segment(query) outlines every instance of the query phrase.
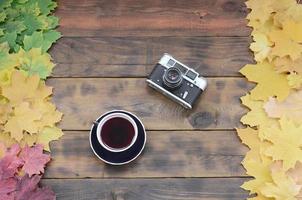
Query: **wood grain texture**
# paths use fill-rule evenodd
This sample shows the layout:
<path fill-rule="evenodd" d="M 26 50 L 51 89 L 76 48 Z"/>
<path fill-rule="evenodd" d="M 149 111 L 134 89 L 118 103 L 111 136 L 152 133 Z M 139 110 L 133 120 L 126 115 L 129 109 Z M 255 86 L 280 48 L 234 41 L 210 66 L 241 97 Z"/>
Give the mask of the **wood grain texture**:
<path fill-rule="evenodd" d="M 90 148 L 89 141 L 89 131 L 65 131 L 65 134 L 61 140 L 52 143 L 52 156 L 53 160 L 47 168 L 45 177 L 50 178 L 91 178 L 96 177 L 100 178 L 109 177 L 121 178 L 168 177 L 216 177 L 245 176 L 245 173 L 240 163 L 247 150 L 240 142 L 235 132 L 231 131 L 147 131 L 147 143 L 143 153 L 138 159 L 128 165 L 120 166 L 112 166 L 105 164 L 96 157 Z"/>
<path fill-rule="evenodd" d="M 58 66 L 54 69 L 53 77 L 138 77 L 147 76 L 162 55 L 167 52 L 205 76 L 242 76 L 237 71 L 246 64 L 253 62 L 252 55 L 248 48 L 251 40 L 247 37 L 153 37 L 112 37 L 90 38 L 72 38 L 64 37 L 51 49 L 51 54 Z"/>
<path fill-rule="evenodd" d="M 229 36 L 248 35 L 250 31 L 246 26 L 245 16 L 248 12 L 244 4 L 244 0 L 192 0 L 188 1 L 160 0 L 145 1 L 135 0 L 113 0 L 109 1 L 103 0 L 88 0 L 84 1 L 78 0 L 58 0 L 59 5 L 56 14 L 60 19 L 60 25 L 59 30 L 66 36 L 143 36 L 184 36 L 182 35 L 191 36 Z"/>
<path fill-rule="evenodd" d="M 59 110 L 63 112 L 64 116 L 60 126 L 66 130 L 89 130 L 93 121 L 103 113 L 115 109 L 120 109 L 127 110 L 134 113 L 141 118 L 147 130 L 183 130 L 206 129 L 232 129 L 237 126 L 241 126 L 239 121 L 241 117 L 247 110 L 240 105 L 239 97 L 244 95 L 252 85 L 247 83 L 243 78 L 208 78 L 208 87 L 197 102 L 192 111 L 185 109 L 176 103 L 146 85 L 144 78 L 129 78 L 125 79 L 115 78 L 56 78 L 47 80 L 49 85 L 54 86 L 54 95 L 53 99 Z"/>
<path fill-rule="evenodd" d="M 235 178 L 214 178 L 216 179 L 201 178 L 197 179 L 117 179 L 94 179 L 78 180 L 62 179 L 64 180 L 51 179 L 43 180 L 43 184 L 51 186 L 56 193 L 58 200 L 64 199 L 65 200 L 124 200 L 203 200 L 239 200 L 246 199 L 249 194 L 238 187 L 247 179 Z"/>

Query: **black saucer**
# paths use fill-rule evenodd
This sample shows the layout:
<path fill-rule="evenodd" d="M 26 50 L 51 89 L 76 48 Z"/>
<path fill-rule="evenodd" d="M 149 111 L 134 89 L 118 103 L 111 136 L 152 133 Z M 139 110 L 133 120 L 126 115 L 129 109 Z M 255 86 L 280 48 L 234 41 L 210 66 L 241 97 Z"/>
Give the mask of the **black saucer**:
<path fill-rule="evenodd" d="M 102 118 L 109 114 L 113 113 L 118 112 L 126 114 L 132 118 L 135 122 L 138 128 L 138 134 L 136 142 L 128 149 L 122 152 L 113 152 L 109 151 L 100 145 L 97 138 L 97 124 L 93 124 L 93 125 L 90 132 L 90 145 L 95 155 L 100 159 L 106 163 L 114 165 L 120 165 L 128 163 L 132 161 L 138 157 L 142 151 L 145 145 L 146 141 L 146 135 L 144 127 L 140 120 L 134 115 L 125 111 L 119 110 L 115 110 L 117 111 L 112 111 L 105 114 L 101 117 L 97 119 L 97 122 L 100 122 Z"/>

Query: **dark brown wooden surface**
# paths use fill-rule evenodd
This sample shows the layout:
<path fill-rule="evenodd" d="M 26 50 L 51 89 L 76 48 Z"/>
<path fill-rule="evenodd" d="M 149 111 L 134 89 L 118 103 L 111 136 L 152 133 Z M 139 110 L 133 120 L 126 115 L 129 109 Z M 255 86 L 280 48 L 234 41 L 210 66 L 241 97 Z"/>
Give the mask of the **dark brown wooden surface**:
<path fill-rule="evenodd" d="M 42 181 L 46 185 L 50 185 L 57 193 L 58 199 L 76 200 L 139 200 L 171 200 L 175 199 L 184 200 L 217 200 L 215 199 L 224 200 L 241 200 L 246 198 L 247 196 L 246 192 L 239 188 L 245 179 L 239 178 L 193 178 L 180 179 L 170 178 L 168 179 L 87 179 L 83 180 L 75 179 L 50 179 Z"/>
<path fill-rule="evenodd" d="M 252 56 L 248 49 L 250 29 L 245 26 L 245 17 L 247 13 L 243 0 L 165 0 L 145 0 L 59 0 L 56 15 L 60 17 L 60 30 L 64 36 L 51 50 L 51 55 L 57 64 L 52 77 L 46 82 L 55 88 L 53 100 L 65 116 L 59 127 L 64 129 L 65 134 L 61 140 L 51 144 L 53 161 L 49 164 L 42 184 L 50 185 L 57 194 L 58 199 L 150 200 L 244 199 L 248 194 L 239 187 L 248 178 L 240 163 L 247 149 L 241 144 L 234 131 L 234 127 L 240 127 L 239 118 L 248 110 L 241 106 L 239 97 L 245 94 L 252 86 L 237 72 L 244 64 L 253 62 Z M 112 109 L 123 109 L 131 111 L 141 118 L 147 130 L 147 145 L 142 155 L 131 164 L 118 167 L 106 165 L 96 158 L 89 146 L 89 131 L 92 121 L 105 112 Z M 145 79 L 161 55 L 166 52 L 171 54 L 186 64 L 192 67 L 208 79 L 208 87 L 192 110 L 186 110 L 145 85 Z"/>
<path fill-rule="evenodd" d="M 153 37 L 138 37 L 135 36 L 131 37 L 73 37 L 63 37 L 60 42 L 53 47 L 51 52 L 54 59 L 58 64 L 54 71 L 53 77 L 145 77 L 152 69 L 163 53 L 168 52 L 189 66 L 191 66 L 202 75 L 207 76 L 241 76 L 238 72 L 241 67 L 247 63 L 252 63 L 252 58 L 251 53 L 247 51 L 250 41 L 249 37 Z"/>
<path fill-rule="evenodd" d="M 187 177 L 219 177 L 244 176 L 244 171 L 240 163 L 246 151 L 245 147 L 239 143 L 234 131 L 148 131 L 148 135 L 146 148 L 142 156 L 129 165 L 116 167 L 105 165 L 96 158 L 90 148 L 89 144 L 87 131 L 65 131 L 66 134 L 60 142 L 53 143 L 52 147 L 53 151 L 53 159 L 46 172 L 45 177 L 50 178 L 83 178 L 87 177 L 92 178 L 121 178 L 147 178 Z"/>

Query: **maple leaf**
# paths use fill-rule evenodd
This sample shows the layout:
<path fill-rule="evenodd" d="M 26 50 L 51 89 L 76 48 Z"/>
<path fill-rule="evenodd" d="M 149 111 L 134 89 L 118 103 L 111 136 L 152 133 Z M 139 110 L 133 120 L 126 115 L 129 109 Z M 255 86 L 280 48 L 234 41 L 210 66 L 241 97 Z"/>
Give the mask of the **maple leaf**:
<path fill-rule="evenodd" d="M 10 106 L 11 105 L 5 102 L 5 103 L 0 102 L 0 124 L 5 124 L 7 121 L 12 112 L 12 107 Z"/>
<path fill-rule="evenodd" d="M 288 83 L 290 86 L 291 87 L 295 89 L 300 89 L 302 85 L 302 75 L 294 73 L 292 73 L 287 76 L 288 82 Z"/>
<path fill-rule="evenodd" d="M 12 69 L 18 65 L 19 63 L 16 55 L 14 54 L 9 54 L 9 46 L 7 42 L 0 44 L 0 61 L 1 65 L 0 66 L 0 70 L 1 70 L 8 69 L 6 70 Z"/>
<path fill-rule="evenodd" d="M 262 194 L 261 189 L 267 182 L 272 182 L 271 172 L 270 169 L 271 161 L 267 160 L 260 162 L 258 161 L 248 160 L 242 163 L 246 170 L 247 170 L 247 174 L 254 177 L 254 179 L 246 182 L 241 186 L 244 189 L 250 191 L 250 194 Z"/>
<path fill-rule="evenodd" d="M 46 127 L 38 134 L 37 138 L 37 142 L 38 144 L 42 144 L 44 148 L 44 150 L 49 151 L 50 151 L 49 144 L 50 141 L 57 140 L 62 136 L 63 136 L 63 134 L 62 130 L 56 127 Z"/>
<path fill-rule="evenodd" d="M 37 31 L 32 34 L 33 35 L 27 36 L 27 35 L 25 36 L 23 41 L 24 45 L 24 50 L 27 51 L 28 51 L 33 48 L 41 48 L 42 52 L 43 53 L 47 52 L 47 50 L 51 47 L 52 43 L 53 43 L 61 37 L 61 35 L 59 32 L 52 30 L 45 32 Z"/>
<path fill-rule="evenodd" d="M 254 161 L 261 162 L 264 157 L 263 156 L 265 151 L 270 144 L 269 143 L 265 141 L 261 141 L 258 135 L 258 131 L 253 129 L 249 127 L 248 127 L 244 129 L 236 129 L 237 131 L 237 133 L 243 144 L 244 144 L 249 147 L 250 150 L 247 152 L 243 162 Z"/>
<path fill-rule="evenodd" d="M 299 58 L 295 60 L 293 60 L 288 56 L 286 56 L 281 58 L 279 57 L 275 58 L 273 62 L 277 71 L 281 73 L 282 72 L 291 72 L 295 73 L 302 74 L 302 57 Z"/>
<path fill-rule="evenodd" d="M 291 177 L 294 181 L 296 184 L 301 185 L 302 185 L 302 164 L 301 162 L 297 162 L 297 165 L 296 163 L 295 168 L 293 168 L 287 171 L 287 175 Z M 300 192 L 302 192 L 301 190 Z"/>
<path fill-rule="evenodd" d="M 25 101 L 30 101 L 38 99 L 45 99 L 49 96 L 50 96 L 52 92 L 52 88 L 50 87 L 45 86 L 45 82 L 44 81 L 40 81 L 39 77 L 37 75 L 31 76 L 27 76 L 22 73 L 23 72 L 18 71 L 14 71 L 12 74 L 11 80 L 11 84 L 7 86 L 3 86 L 2 89 L 2 95 L 6 97 L 13 106 L 17 105 Z"/>
<path fill-rule="evenodd" d="M 258 33 L 261 33 L 266 35 L 271 32 L 271 31 L 277 29 L 275 30 L 279 30 L 274 26 L 274 22 L 273 17 L 270 17 L 263 25 L 260 21 L 256 20 L 250 20 L 247 25 L 251 27 L 253 27 L 253 29 L 251 33 L 252 37 L 253 36 Z"/>
<path fill-rule="evenodd" d="M 277 121 L 278 120 L 269 118 L 265 111 L 263 107 L 264 103 L 263 101 L 256 101 L 251 98 L 251 95 L 248 94 L 242 97 L 241 98 L 242 104 L 249 108 L 250 110 L 247 114 L 242 117 L 240 121 L 244 124 L 247 124 L 253 127 L 256 126 L 258 126 L 259 132 L 259 136 L 262 140 L 263 139 L 262 134 L 263 136 L 262 130 L 268 127 L 279 124 L 278 123 Z"/>
<path fill-rule="evenodd" d="M 24 71 L 30 75 L 38 74 L 41 79 L 46 79 L 46 77 L 50 75 L 52 70 L 55 65 L 51 62 L 51 56 L 47 53 L 43 53 L 41 49 L 42 48 L 33 48 L 28 51 L 24 51 L 22 48 L 18 53 L 18 54 L 20 65 L 18 68 Z"/>
<path fill-rule="evenodd" d="M 14 111 L 14 115 L 8 119 L 8 121 L 4 126 L 4 131 L 8 132 L 10 133 L 12 138 L 14 138 L 18 141 L 20 141 L 23 137 L 23 131 L 26 131 L 30 133 L 37 133 L 38 131 L 38 127 L 36 123 L 36 121 L 41 119 L 41 113 L 38 112 L 30 108 L 29 103 L 25 102 L 15 107 Z"/>
<path fill-rule="evenodd" d="M 272 183 L 266 183 L 261 189 L 261 193 L 268 197 L 271 197 L 276 199 L 277 200 L 296 200 L 295 196 L 298 195 L 300 190 L 302 186 L 295 183 L 292 178 L 288 177 L 285 173 L 281 171 L 282 172 L 272 172 L 272 179 L 273 179 Z"/>
<path fill-rule="evenodd" d="M 254 82 L 258 83 L 256 87 L 255 88 L 251 90 L 251 98 L 255 100 L 268 100 L 268 98 L 272 96 L 276 96 L 279 101 L 283 100 L 288 96 L 290 91 L 290 87 L 286 78 L 286 74 L 279 74 L 275 71 L 273 66 L 269 63 L 265 61 L 265 62 L 255 64 L 255 65 L 248 64 L 240 70 L 240 74 L 241 73 L 246 76 L 248 80 Z"/>
<path fill-rule="evenodd" d="M 279 102 L 274 98 L 270 98 L 268 102 L 264 105 L 264 108 L 269 117 L 276 118 L 286 117 L 287 118 L 296 122 L 300 124 L 302 124 L 302 90 L 296 92 L 294 92 L 289 95 L 283 102 Z"/>
<path fill-rule="evenodd" d="M 259 21 L 262 23 L 265 23 L 270 17 L 274 10 L 273 9 L 271 5 L 272 5 L 272 1 L 261 1 L 261 2 L 258 0 L 250 0 L 245 2 L 246 6 L 251 9 L 251 12 L 246 17 L 248 20 Z"/>
<path fill-rule="evenodd" d="M 302 6 L 301 4 L 297 4 L 297 1 L 296 4 L 292 5 L 286 10 L 283 12 L 276 13 L 275 18 L 275 20 L 282 24 L 289 19 L 294 20 L 296 22 L 301 22 L 302 18 L 302 14 L 301 9 L 302 11 Z"/>
<path fill-rule="evenodd" d="M 11 70 L 3 69 L 5 70 L 1 70 L 0 73 L 0 87 L 4 86 L 9 85 L 11 81 L 11 77 L 13 70 Z M 1 93 L 1 89 L 0 91 Z"/>
<path fill-rule="evenodd" d="M 39 189 L 38 184 L 41 178 L 41 176 L 37 175 L 30 177 L 27 175 L 26 175 L 22 177 L 22 178 L 17 184 L 16 191 L 16 195 L 15 199 L 18 200 L 23 200 L 27 199 L 34 200 L 55 200 L 55 194 L 50 189 L 46 188 L 40 188 Z"/>
<path fill-rule="evenodd" d="M 302 143 L 302 135 L 301 133 L 302 129 L 302 125 L 298 127 L 291 121 L 284 118 L 279 119 L 280 127 L 274 126 L 267 129 L 264 136 L 266 140 L 270 141 L 273 144 L 267 148 L 265 154 L 272 157 L 274 161 L 279 161 L 277 160 L 283 161 L 283 169 L 286 170 L 293 168 L 298 161 L 302 161 L 302 149 L 301 151 Z"/>
<path fill-rule="evenodd" d="M 11 200 L 15 199 L 13 197 L 15 196 L 8 194 L 14 192 L 16 188 L 17 184 L 17 180 L 14 178 L 10 178 L 8 179 L 0 179 L 0 200 L 6 200 L 13 199 Z"/>
<path fill-rule="evenodd" d="M 57 3 L 51 0 L 38 0 L 38 3 L 39 9 L 43 15 L 44 14 L 47 15 L 57 7 Z"/>
<path fill-rule="evenodd" d="M 7 147 L 13 146 L 12 145 L 17 143 L 17 141 L 12 138 L 11 137 L 9 133 L 0 132 L 0 142 L 2 143 Z"/>
<path fill-rule="evenodd" d="M 18 156 L 20 149 L 21 148 L 17 145 L 13 145 L 10 150 L 6 152 L 5 156 L 0 160 L 0 180 L 8 179 L 9 178 L 14 177 L 14 175 L 18 172 L 18 168 L 22 166 L 23 164 L 23 162 Z"/>
<path fill-rule="evenodd" d="M 291 38 L 288 34 L 288 33 L 283 30 L 274 30 L 276 31 L 272 31 L 269 35 L 270 40 L 273 42 L 274 42 L 274 46 L 272 48 L 271 54 L 274 56 L 284 57 L 285 56 L 289 56 L 292 60 L 296 60 L 297 59 L 301 56 L 302 50 L 302 45 L 301 45 L 297 42 L 291 39 Z"/>
<path fill-rule="evenodd" d="M 40 120 L 36 123 L 39 128 L 39 130 L 41 130 L 45 127 L 47 126 L 51 127 L 55 125 L 56 123 L 60 121 L 62 117 L 62 113 L 56 110 L 56 109 L 55 105 L 50 102 L 45 101 L 41 100 L 36 100 L 33 104 L 32 106 L 34 110 L 36 110 L 40 112 L 42 116 Z"/>
<path fill-rule="evenodd" d="M 40 172 L 44 173 L 44 168 L 47 162 L 48 163 L 50 160 L 50 156 L 46 154 L 43 154 L 43 146 L 41 145 L 36 145 L 32 147 L 25 146 L 22 150 L 20 154 L 20 158 L 25 161 L 22 169 L 26 172 L 29 176 L 30 177 L 35 174 L 40 174 Z"/>
<path fill-rule="evenodd" d="M 0 142 L 0 159 L 3 157 L 6 151 L 6 145 L 2 142 Z"/>
<path fill-rule="evenodd" d="M 295 21 L 291 20 L 287 20 L 282 24 L 283 26 L 283 31 L 287 34 L 290 39 L 298 43 L 301 43 L 302 41 L 302 22 L 296 23 Z"/>
<path fill-rule="evenodd" d="M 250 48 L 251 50 L 255 52 L 255 60 L 260 62 L 267 58 L 271 50 L 272 42 L 269 41 L 266 35 L 259 32 L 257 32 L 253 34 L 253 40 L 256 42 L 251 43 Z"/>
<path fill-rule="evenodd" d="M 36 143 L 37 139 L 37 134 L 33 134 L 26 133 L 22 135 L 24 136 L 23 137 L 22 139 L 19 143 L 20 146 L 23 147 L 27 146 L 31 147 L 32 146 Z"/>

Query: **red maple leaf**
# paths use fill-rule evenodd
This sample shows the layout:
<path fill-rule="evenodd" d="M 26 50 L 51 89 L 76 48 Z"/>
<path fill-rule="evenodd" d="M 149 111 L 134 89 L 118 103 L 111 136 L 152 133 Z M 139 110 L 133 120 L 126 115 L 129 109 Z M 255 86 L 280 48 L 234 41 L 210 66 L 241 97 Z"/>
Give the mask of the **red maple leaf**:
<path fill-rule="evenodd" d="M 0 200 L 5 200 L 14 199 L 14 194 L 13 192 L 15 191 L 17 183 L 17 179 L 13 178 L 8 178 L 10 179 L 0 180 Z"/>
<path fill-rule="evenodd" d="M 37 145 L 33 147 L 29 147 L 27 146 L 23 148 L 19 156 L 24 162 L 23 168 L 22 168 L 29 176 L 30 177 L 35 174 L 40 174 L 40 172 L 44 173 L 44 168 L 47 162 L 48 163 L 50 160 L 50 155 L 44 154 L 43 153 L 43 146 L 41 145 Z"/>
<path fill-rule="evenodd" d="M 45 187 L 41 188 L 38 187 L 38 184 L 41 178 L 41 176 L 37 175 L 30 177 L 28 175 L 24 175 L 21 180 L 18 182 L 16 191 L 15 200 L 55 200 L 55 196 L 54 192 L 50 190 L 51 189 Z"/>
<path fill-rule="evenodd" d="M 23 161 L 18 156 L 19 151 L 20 153 L 20 147 L 17 145 L 13 145 L 10 150 L 7 151 L 5 155 L 0 161 L 0 180 L 2 180 L 13 177 L 18 172 L 18 168 L 22 166 L 23 165 Z"/>

